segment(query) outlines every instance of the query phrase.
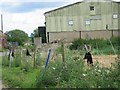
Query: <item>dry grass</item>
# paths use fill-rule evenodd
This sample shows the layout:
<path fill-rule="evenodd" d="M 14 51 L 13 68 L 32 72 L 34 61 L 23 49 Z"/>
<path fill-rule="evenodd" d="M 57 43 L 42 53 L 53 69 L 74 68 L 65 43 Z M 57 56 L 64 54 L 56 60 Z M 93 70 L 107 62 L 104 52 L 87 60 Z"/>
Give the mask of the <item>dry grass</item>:
<path fill-rule="evenodd" d="M 115 63 L 117 56 L 115 55 L 93 55 L 93 59 L 94 63 L 98 61 L 100 64 L 100 66 L 105 67 L 110 67 L 111 65 Z"/>

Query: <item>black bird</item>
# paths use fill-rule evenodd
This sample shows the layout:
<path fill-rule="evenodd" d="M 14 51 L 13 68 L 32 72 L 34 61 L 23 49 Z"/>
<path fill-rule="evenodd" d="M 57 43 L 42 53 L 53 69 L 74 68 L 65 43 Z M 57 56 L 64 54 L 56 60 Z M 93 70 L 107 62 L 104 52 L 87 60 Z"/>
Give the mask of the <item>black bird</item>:
<path fill-rule="evenodd" d="M 29 52 L 27 48 L 26 52 L 26 56 L 31 56 L 31 54 Z"/>
<path fill-rule="evenodd" d="M 89 64 L 93 65 L 93 63 L 92 56 L 90 52 L 87 52 L 84 57 L 84 59 L 87 59 L 87 63 L 89 66 Z"/>

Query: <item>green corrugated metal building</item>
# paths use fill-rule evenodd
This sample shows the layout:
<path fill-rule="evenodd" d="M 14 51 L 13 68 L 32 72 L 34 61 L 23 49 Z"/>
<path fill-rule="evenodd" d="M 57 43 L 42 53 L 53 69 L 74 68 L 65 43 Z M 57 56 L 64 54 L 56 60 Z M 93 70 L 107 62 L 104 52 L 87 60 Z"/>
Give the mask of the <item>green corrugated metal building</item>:
<path fill-rule="evenodd" d="M 90 37 L 98 38 L 94 36 L 94 31 L 101 31 L 111 30 L 113 31 L 109 33 L 115 34 L 114 33 L 115 30 L 119 31 L 120 27 L 120 4 L 119 2 L 115 2 L 102 0 L 102 2 L 96 1 L 92 2 L 94 1 L 86 0 L 87 1 L 78 2 L 53 10 L 49 11 L 44 14 L 45 15 L 46 25 L 46 29 L 48 40 L 49 38 L 48 42 L 50 41 L 59 40 L 57 39 L 61 40 L 63 33 L 66 34 L 63 36 L 67 39 L 71 39 L 66 41 L 68 41 L 72 40 L 72 37 L 73 36 L 74 37 L 73 39 L 78 38 L 85 38 L 84 33 L 85 32 L 93 32 L 93 36 L 92 33 Z M 109 36 L 108 37 L 108 38 L 112 36 L 113 35 Z M 102 31 L 101 33 L 100 35 L 102 35 Z M 102 37 L 104 38 L 104 34 Z M 72 33 L 73 31 L 73 34 L 69 34 Z M 72 36 L 70 36 L 68 35 L 72 35 Z M 75 38 L 74 35 L 76 36 Z M 83 35 L 82 33 L 83 31 Z M 89 33 L 87 34 L 89 35 Z"/>

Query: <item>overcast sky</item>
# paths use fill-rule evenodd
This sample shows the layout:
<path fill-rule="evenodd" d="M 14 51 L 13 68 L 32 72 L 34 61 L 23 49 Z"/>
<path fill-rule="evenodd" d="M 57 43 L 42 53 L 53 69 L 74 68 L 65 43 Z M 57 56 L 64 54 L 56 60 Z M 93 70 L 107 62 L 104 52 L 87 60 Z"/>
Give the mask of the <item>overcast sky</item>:
<path fill-rule="evenodd" d="M 33 31 L 35 29 L 39 27 L 37 26 L 45 26 L 44 24 L 45 20 L 44 13 L 47 11 L 49 11 L 66 5 L 80 1 L 82 0 L 0 0 L 0 14 L 4 15 L 3 16 L 3 30 L 4 32 L 9 31 L 15 29 L 19 29 L 25 31 L 30 37 L 30 35 Z M 120 1 L 120 0 L 114 0 L 116 1 Z M 1 22 L 1 17 L 0 20 Z"/>

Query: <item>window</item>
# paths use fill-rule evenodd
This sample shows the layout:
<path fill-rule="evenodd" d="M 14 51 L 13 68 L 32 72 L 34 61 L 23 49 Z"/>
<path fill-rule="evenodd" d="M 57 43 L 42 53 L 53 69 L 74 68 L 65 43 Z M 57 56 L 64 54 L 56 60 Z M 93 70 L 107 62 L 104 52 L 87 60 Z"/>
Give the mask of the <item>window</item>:
<path fill-rule="evenodd" d="M 113 14 L 113 18 L 116 19 L 118 18 L 118 15 L 117 14 Z"/>
<path fill-rule="evenodd" d="M 68 23 L 69 25 L 73 25 L 73 20 L 69 20 Z"/>
<path fill-rule="evenodd" d="M 86 25 L 90 25 L 90 20 L 86 20 Z"/>
<path fill-rule="evenodd" d="M 94 6 L 90 6 L 90 11 L 94 11 Z"/>

